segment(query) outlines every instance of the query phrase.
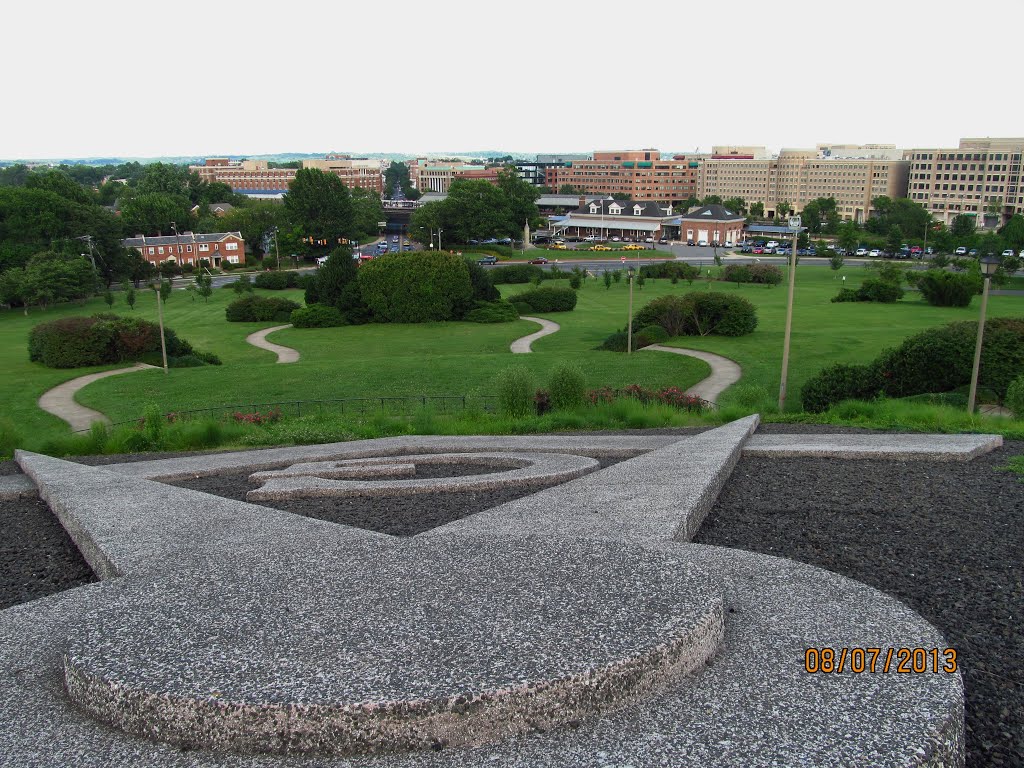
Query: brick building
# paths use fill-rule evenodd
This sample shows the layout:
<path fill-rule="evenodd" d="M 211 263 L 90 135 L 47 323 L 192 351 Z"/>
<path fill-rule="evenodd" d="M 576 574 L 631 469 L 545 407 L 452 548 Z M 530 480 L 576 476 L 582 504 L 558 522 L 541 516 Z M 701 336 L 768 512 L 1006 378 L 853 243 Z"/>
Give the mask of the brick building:
<path fill-rule="evenodd" d="M 651 201 L 619 201 L 612 199 L 601 198 L 588 200 L 580 199 L 578 207 L 563 218 L 552 220 L 553 234 L 574 237 L 593 237 L 601 239 L 616 237 L 640 242 L 649 237 L 657 239 L 667 234 L 666 228 L 678 224 L 678 216 L 673 215 L 670 207 L 664 208 Z"/>
<path fill-rule="evenodd" d="M 723 247 L 732 246 L 742 241 L 745 222 L 745 217 L 741 214 L 730 211 L 720 205 L 709 205 L 691 211 L 679 217 L 680 239 L 697 243 L 703 242 Z"/>
<path fill-rule="evenodd" d="M 176 235 L 162 236 L 150 236 L 140 235 L 122 240 L 123 247 L 137 249 L 146 260 L 156 266 L 168 260 L 184 266 L 198 265 L 204 258 L 212 267 L 219 267 L 225 261 L 232 264 L 245 264 L 245 243 L 240 232 L 232 232 L 197 234 L 187 230 Z"/>
<path fill-rule="evenodd" d="M 591 160 L 575 160 L 545 169 L 545 184 L 556 191 L 567 184 L 583 192 L 604 195 L 623 195 L 632 200 L 673 204 L 698 196 L 699 168 L 703 155 L 676 155 L 671 159 L 663 158 L 658 150 L 595 151 Z"/>
<path fill-rule="evenodd" d="M 453 181 L 458 178 L 485 180 L 493 183 L 497 183 L 498 174 L 502 167 L 498 166 L 487 167 L 479 165 L 453 163 L 420 158 L 413 162 L 409 162 L 410 180 L 413 187 L 423 193 L 433 192 L 440 193 L 447 193 Z"/>
<path fill-rule="evenodd" d="M 245 194 L 258 194 L 269 195 L 286 193 L 297 171 L 291 168 L 270 168 L 266 160 L 252 160 L 234 161 L 227 158 L 207 158 L 203 165 L 190 166 L 189 170 L 195 172 L 205 181 L 226 183 L 233 191 Z M 379 160 L 352 158 L 347 155 L 330 154 L 321 159 L 307 159 L 302 161 L 303 168 L 312 168 L 336 175 L 348 186 L 370 189 L 379 194 L 383 193 L 383 169 Z"/>

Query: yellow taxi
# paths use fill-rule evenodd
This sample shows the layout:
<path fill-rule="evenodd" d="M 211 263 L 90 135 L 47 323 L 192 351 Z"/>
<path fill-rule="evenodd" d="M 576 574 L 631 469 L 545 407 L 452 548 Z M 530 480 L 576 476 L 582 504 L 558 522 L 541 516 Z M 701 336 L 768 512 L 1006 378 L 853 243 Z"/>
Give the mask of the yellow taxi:
<path fill-rule="evenodd" d="M 604 245 L 596 245 L 591 248 L 592 251 L 611 251 L 612 249 L 611 247 Z"/>
<path fill-rule="evenodd" d="M 623 250 L 632 251 L 641 250 L 645 250 L 644 246 L 637 244 L 628 244 L 623 246 Z"/>
<path fill-rule="evenodd" d="M 564 244 L 557 243 L 550 246 L 549 245 L 550 249 L 555 250 L 568 250 L 567 246 Z"/>

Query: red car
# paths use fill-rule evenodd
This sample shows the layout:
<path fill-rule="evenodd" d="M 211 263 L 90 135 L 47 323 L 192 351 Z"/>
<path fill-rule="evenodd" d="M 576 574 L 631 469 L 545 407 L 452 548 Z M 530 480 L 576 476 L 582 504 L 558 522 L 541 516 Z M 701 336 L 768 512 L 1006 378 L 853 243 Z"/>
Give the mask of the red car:
<path fill-rule="evenodd" d="M 549 260 L 544 257 L 538 257 L 527 262 L 530 264 L 539 265 L 548 264 Z"/>
<path fill-rule="evenodd" d="M 754 254 L 763 254 L 764 250 L 762 246 L 755 246 L 752 250 L 753 255 Z"/>

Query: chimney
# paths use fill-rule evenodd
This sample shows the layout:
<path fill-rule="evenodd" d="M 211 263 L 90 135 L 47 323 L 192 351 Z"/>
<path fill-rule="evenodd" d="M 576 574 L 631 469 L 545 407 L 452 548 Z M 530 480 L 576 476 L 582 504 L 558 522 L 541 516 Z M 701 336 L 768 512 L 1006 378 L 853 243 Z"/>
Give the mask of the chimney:
<path fill-rule="evenodd" d="M 585 197 L 582 193 L 579 197 L 579 207 L 581 208 L 585 206 L 586 204 L 586 199 Z"/>

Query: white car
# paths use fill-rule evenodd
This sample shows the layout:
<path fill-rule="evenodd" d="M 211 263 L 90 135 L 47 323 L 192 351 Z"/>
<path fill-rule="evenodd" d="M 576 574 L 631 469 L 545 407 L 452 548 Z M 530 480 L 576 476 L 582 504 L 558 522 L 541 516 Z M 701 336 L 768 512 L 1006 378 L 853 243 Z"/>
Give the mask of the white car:
<path fill-rule="evenodd" d="M 612 243 L 613 242 L 620 242 L 621 240 L 621 238 L 617 236 L 615 236 L 611 238 Z"/>
<path fill-rule="evenodd" d="M 1005 258 L 1006 257 L 1013 257 L 1014 253 L 1013 249 L 1007 249 L 1002 252 L 1001 256 Z"/>
<path fill-rule="evenodd" d="M 958 256 L 962 256 L 967 254 L 967 247 L 961 246 L 956 248 L 954 253 Z"/>
<path fill-rule="evenodd" d="M 865 248 L 858 248 L 855 253 L 855 255 L 859 257 L 863 257 L 868 255 L 868 250 Z"/>
<path fill-rule="evenodd" d="M 316 264 L 318 268 L 327 262 L 327 261 L 329 257 L 327 256 L 324 256 L 316 258 Z"/>
<path fill-rule="evenodd" d="M 880 250 L 878 249 L 873 249 L 869 252 L 868 256 L 871 258 L 880 258 L 881 254 Z"/>
<path fill-rule="evenodd" d="M 702 240 L 698 240 L 698 246 L 703 247 L 707 247 L 709 244 L 707 240 L 706 240 L 700 239 Z"/>

